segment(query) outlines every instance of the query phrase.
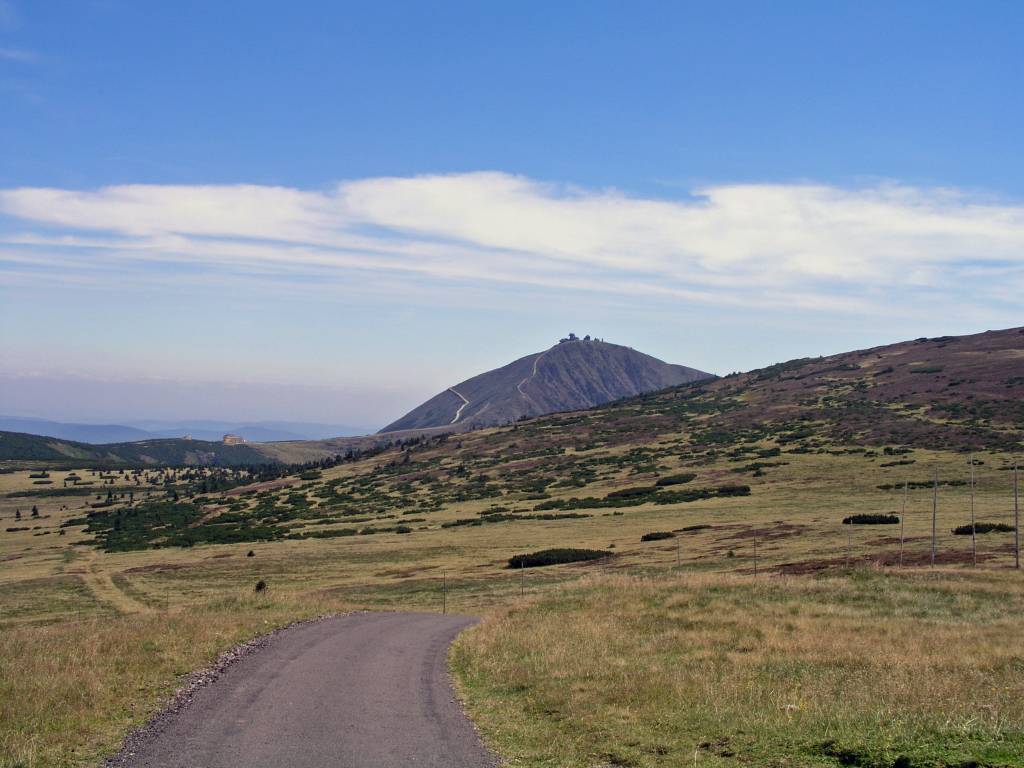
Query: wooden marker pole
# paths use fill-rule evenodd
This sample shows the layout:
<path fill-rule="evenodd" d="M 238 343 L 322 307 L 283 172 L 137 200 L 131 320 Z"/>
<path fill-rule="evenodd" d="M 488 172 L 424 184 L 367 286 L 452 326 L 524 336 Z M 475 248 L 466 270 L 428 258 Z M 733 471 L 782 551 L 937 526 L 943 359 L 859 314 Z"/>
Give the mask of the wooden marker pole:
<path fill-rule="evenodd" d="M 904 536 L 905 526 L 905 520 L 908 492 L 908 487 L 909 483 L 905 479 L 904 494 L 900 519 L 900 536 L 899 559 L 899 567 L 903 568 L 905 535 Z"/>
<path fill-rule="evenodd" d="M 525 559 L 521 561 L 521 597 L 525 597 Z"/>
<path fill-rule="evenodd" d="M 447 576 L 446 572 L 443 572 L 442 604 L 442 613 L 446 615 L 446 603 L 447 581 Z"/>
<path fill-rule="evenodd" d="M 677 536 L 676 547 L 676 563 L 678 569 L 681 565 L 681 561 L 680 542 Z"/>
<path fill-rule="evenodd" d="M 976 527 L 975 504 L 975 467 L 973 453 L 970 457 L 971 468 L 970 485 L 970 500 L 971 522 L 972 544 L 972 566 L 977 567 L 977 550 Z"/>
<path fill-rule="evenodd" d="M 930 561 L 931 565 L 934 566 L 936 561 L 937 533 L 937 500 L 938 478 L 938 471 L 935 469 L 933 483 L 933 503 L 932 526 L 931 556 Z"/>
<path fill-rule="evenodd" d="M 1015 568 L 1020 569 L 1020 530 L 1019 507 L 1019 480 L 1017 463 L 1014 466 L 1014 515 L 1015 537 Z"/>
<path fill-rule="evenodd" d="M 758 540 L 757 531 L 755 527 L 754 534 L 753 544 L 754 560 L 754 576 L 756 577 L 758 574 Z"/>

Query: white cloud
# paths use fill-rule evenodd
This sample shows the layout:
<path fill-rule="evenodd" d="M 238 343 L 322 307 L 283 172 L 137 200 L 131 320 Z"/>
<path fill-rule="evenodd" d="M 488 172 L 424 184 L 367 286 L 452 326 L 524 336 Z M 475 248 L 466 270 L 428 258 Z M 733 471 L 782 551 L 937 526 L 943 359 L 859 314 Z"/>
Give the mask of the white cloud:
<path fill-rule="evenodd" d="M 322 195 L 285 188 L 252 186 L 181 186 L 125 185 L 88 192 L 43 188 L 28 188 L 0 191 L 0 210 L 14 216 L 77 229 L 101 230 L 126 235 L 178 234 L 292 240 L 305 238 L 320 222 L 317 210 L 323 199 Z"/>
<path fill-rule="evenodd" d="M 974 285 L 968 303 L 1008 302 L 1006 284 L 1019 284 L 1024 270 L 1024 205 L 993 201 L 954 190 L 917 188 L 888 184 L 849 189 L 813 184 L 736 184 L 704 187 L 682 201 L 632 197 L 613 190 L 588 190 L 494 172 L 403 178 L 376 178 L 343 182 L 326 191 L 257 186 L 119 186 L 83 191 L 37 188 L 0 190 L 0 209 L 24 231 L 1 238 L 9 252 L 29 253 L 39 263 L 95 265 L 116 262 L 179 264 L 271 280 L 300 275 L 336 285 L 357 274 L 395 274 L 415 280 L 542 287 L 559 292 L 594 292 L 654 301 L 853 312 L 894 311 L 894 288 L 899 287 L 899 311 L 912 311 L 916 291 L 923 301 L 960 292 L 965 280 Z M 986 278 L 998 275 L 1002 288 Z"/>

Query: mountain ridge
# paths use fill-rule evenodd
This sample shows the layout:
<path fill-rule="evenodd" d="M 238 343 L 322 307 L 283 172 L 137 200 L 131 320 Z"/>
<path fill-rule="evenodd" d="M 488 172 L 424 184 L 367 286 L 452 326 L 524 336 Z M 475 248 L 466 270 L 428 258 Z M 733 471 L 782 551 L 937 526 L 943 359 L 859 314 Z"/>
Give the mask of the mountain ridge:
<path fill-rule="evenodd" d="M 963 451 L 987 449 L 1013 451 L 1024 450 L 1024 327 L 968 335 L 923 338 L 815 358 L 802 358 L 728 376 L 685 384 L 574 412 L 554 414 L 483 433 L 482 440 L 528 442 L 532 435 L 576 451 L 592 446 L 644 446 L 661 440 L 684 441 L 723 448 L 756 441 L 768 434 L 780 434 L 779 441 L 802 451 L 826 452 L 829 445 L 891 446 Z M 180 440 L 152 441 L 111 446 L 55 445 L 52 439 L 0 432 L 0 461 L 31 465 L 45 461 L 158 464 L 203 463 L 207 464 L 298 463 L 344 454 L 446 439 L 448 433 L 468 432 L 463 424 L 354 437 L 235 446 Z"/>
<path fill-rule="evenodd" d="M 263 442 L 325 439 L 331 437 L 360 435 L 369 430 L 343 425 L 334 425 L 303 422 L 187 420 L 183 421 L 149 421 L 110 423 L 68 422 L 34 417 L 0 415 L 0 431 L 28 434 L 96 445 L 182 438 L 187 435 L 196 440 L 218 442 L 224 434 L 237 434 L 249 442 Z"/>
<path fill-rule="evenodd" d="M 504 366 L 479 374 L 447 388 L 380 430 L 379 434 L 418 429 L 433 429 L 449 426 L 461 429 L 494 426 L 526 418 L 593 407 L 620 399 L 699 380 L 714 379 L 715 375 L 685 366 L 667 363 L 628 347 L 590 338 L 579 339 L 571 335 L 552 347 L 520 358 Z"/>

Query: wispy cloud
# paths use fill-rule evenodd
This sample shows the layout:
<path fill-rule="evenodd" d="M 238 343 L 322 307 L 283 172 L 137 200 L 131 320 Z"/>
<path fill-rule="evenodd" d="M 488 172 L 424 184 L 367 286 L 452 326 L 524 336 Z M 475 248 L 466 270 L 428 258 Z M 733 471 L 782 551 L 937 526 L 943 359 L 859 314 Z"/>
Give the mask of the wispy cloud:
<path fill-rule="evenodd" d="M 10 61 L 27 63 L 39 60 L 39 55 L 33 51 L 24 49 L 5 47 L 0 47 L 0 60 L 5 60 Z"/>
<path fill-rule="evenodd" d="M 1006 285 L 1021 283 L 1024 272 L 1024 204 L 998 201 L 953 189 L 922 189 L 890 183 L 854 188 L 807 184 L 735 184 L 703 187 L 682 200 L 641 198 L 610 190 L 591 190 L 496 172 L 345 181 L 323 191 L 261 186 L 175 186 L 129 185 L 82 191 L 42 188 L 0 189 L 0 212 L 15 220 L 2 240 L 8 252 L 28 253 L 35 262 L 83 272 L 118 261 L 159 268 L 177 264 L 263 280 L 314 279 L 325 286 L 346 284 L 353 275 L 397 275 L 417 281 L 458 281 L 464 285 L 532 287 L 567 293 L 598 293 L 644 301 L 842 312 L 908 312 L 973 287 L 960 306 L 989 306 L 1014 300 Z"/>

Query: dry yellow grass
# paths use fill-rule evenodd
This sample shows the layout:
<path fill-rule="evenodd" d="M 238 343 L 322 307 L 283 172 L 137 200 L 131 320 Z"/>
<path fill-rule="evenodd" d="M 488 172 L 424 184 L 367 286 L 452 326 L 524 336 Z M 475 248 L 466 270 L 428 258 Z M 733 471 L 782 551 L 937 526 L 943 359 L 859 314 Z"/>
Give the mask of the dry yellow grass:
<path fill-rule="evenodd" d="M 87 545 L 81 527 L 59 529 L 61 521 L 81 515 L 91 497 L 0 497 L 0 766 L 88 765 L 115 746 L 128 727 L 145 719 L 182 674 L 208 661 L 237 641 L 269 627 L 333 607 L 440 610 L 443 574 L 447 574 L 449 610 L 482 615 L 519 602 L 520 575 L 504 568 L 509 555 L 555 545 L 608 549 L 616 555 L 608 562 L 540 569 L 525 573 L 528 596 L 596 571 L 659 573 L 675 566 L 677 540 L 686 570 L 743 572 L 752 566 L 752 532 L 759 532 L 761 568 L 822 559 L 841 569 L 848 538 L 840 520 L 844 514 L 898 510 L 900 494 L 878 490 L 875 485 L 928 477 L 933 464 L 947 477 L 964 476 L 963 455 L 917 451 L 918 466 L 886 468 L 857 455 L 785 455 L 788 464 L 771 468 L 762 479 L 739 474 L 726 458 L 699 469 L 703 482 L 751 482 L 752 496 L 675 505 L 593 510 L 593 517 L 575 520 L 532 520 L 442 529 L 440 523 L 478 515 L 494 502 L 485 498 L 445 504 L 409 533 L 107 553 Z M 1006 456 L 984 453 L 978 519 L 1008 519 Z M 940 550 L 958 549 L 962 559 L 970 537 L 951 537 L 949 528 L 966 520 L 967 490 L 959 486 L 940 491 Z M 911 491 L 907 530 L 909 555 L 925 556 L 930 517 L 930 490 Z M 895 552 L 893 527 L 854 529 L 853 559 Z M 623 468 L 591 489 L 556 488 L 555 496 L 590 493 L 652 482 L 652 477 Z M 949 575 L 948 590 L 969 596 L 991 577 L 991 590 L 1003 590 L 1006 576 L 992 571 L 972 577 Z M 1004 534 L 979 540 L 985 569 L 1003 568 L 1011 561 Z M 662 717 L 639 699 L 628 703 L 615 719 L 645 733 L 644 716 Z M 606 657 L 611 670 L 620 664 L 622 677 L 603 680 L 638 698 L 651 692 L 635 688 L 629 664 Z M 393 454 L 328 470 L 324 478 L 371 473 Z M 676 540 L 640 543 L 643 532 L 709 524 Z M 37 489 L 25 472 L 0 476 L 2 493 Z M 18 523 L 27 531 L 6 532 L 16 509 L 26 512 L 36 501 L 43 517 Z M 784 643 L 789 635 L 771 633 L 776 614 L 752 612 L 760 633 Z M 255 604 L 247 597 L 259 577 L 270 581 L 273 600 Z M 538 710 L 520 724 L 524 734 L 541 733 L 548 716 Z M 899 629 L 880 612 L 862 620 L 897 636 Z M 600 726 L 629 749 L 630 736 L 605 724 Z M 488 438 L 482 433 L 464 436 L 466 445 Z M 670 644 L 671 638 L 655 633 L 650 641 Z M 542 663 L 537 647 L 524 658 Z M 700 760 L 723 759 L 704 749 Z M 978 698 L 988 678 L 976 678 Z M 583 608 L 573 622 L 590 621 Z M 670 473 L 684 467 L 667 459 Z M 794 608 L 800 621 L 811 619 Z"/>
<path fill-rule="evenodd" d="M 666 766 L 691 765 L 892 766 L 901 755 L 913 766 L 1024 765 L 1024 582 L 1017 573 L 907 572 L 900 574 L 863 571 L 846 578 L 760 578 L 707 574 L 644 578 L 600 575 L 492 616 L 458 640 L 451 656 L 470 712 L 492 746 L 518 766 Z"/>
<path fill-rule="evenodd" d="M 31 768 L 38 766 L 92 765 L 116 749 L 127 730 L 145 721 L 168 696 L 181 676 L 214 660 L 221 652 L 244 640 L 293 621 L 345 608 L 337 601 L 244 594 L 225 597 L 204 606 L 161 613 L 148 613 L 5 629 L 0 638 L 0 766 Z"/>

